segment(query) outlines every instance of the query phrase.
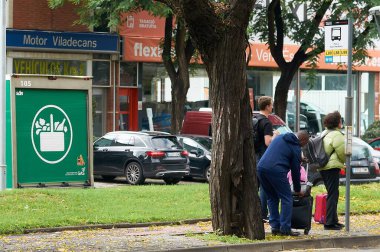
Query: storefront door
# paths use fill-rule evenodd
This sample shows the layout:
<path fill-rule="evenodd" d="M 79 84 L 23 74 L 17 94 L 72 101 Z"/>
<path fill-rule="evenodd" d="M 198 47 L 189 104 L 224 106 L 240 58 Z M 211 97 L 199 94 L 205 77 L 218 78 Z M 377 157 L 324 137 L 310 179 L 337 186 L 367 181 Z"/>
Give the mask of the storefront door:
<path fill-rule="evenodd" d="M 136 88 L 120 88 L 119 93 L 119 110 L 120 114 L 119 121 L 119 128 L 120 130 L 124 130 L 137 131 L 138 129 L 138 89 Z"/>

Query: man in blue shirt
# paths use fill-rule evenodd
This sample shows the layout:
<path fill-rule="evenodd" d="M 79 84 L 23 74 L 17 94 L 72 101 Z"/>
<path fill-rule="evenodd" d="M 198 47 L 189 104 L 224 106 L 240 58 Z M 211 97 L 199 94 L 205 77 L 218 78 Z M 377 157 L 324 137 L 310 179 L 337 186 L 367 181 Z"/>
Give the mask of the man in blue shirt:
<path fill-rule="evenodd" d="M 291 222 L 293 203 L 293 199 L 287 175 L 290 169 L 291 171 L 294 190 L 296 195 L 304 196 L 301 191 L 300 180 L 301 147 L 307 144 L 309 139 L 309 134 L 305 131 L 300 131 L 295 134 L 289 133 L 277 136 L 268 147 L 258 164 L 258 174 L 260 182 L 268 198 L 269 218 L 269 223 L 272 229 L 272 234 L 277 235 L 283 235 L 298 236 L 300 233 L 291 230 Z M 281 216 L 279 212 L 279 203 L 281 199 Z"/>

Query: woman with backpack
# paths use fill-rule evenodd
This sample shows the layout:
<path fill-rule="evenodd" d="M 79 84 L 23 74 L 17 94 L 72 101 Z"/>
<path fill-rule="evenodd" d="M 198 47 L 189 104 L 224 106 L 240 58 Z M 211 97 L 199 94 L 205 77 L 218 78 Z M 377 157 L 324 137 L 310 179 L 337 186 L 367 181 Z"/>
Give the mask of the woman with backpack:
<path fill-rule="evenodd" d="M 340 230 L 345 226 L 338 222 L 337 208 L 339 196 L 339 180 L 340 170 L 344 167 L 345 157 L 345 138 L 343 134 L 340 130 L 342 127 L 341 116 L 339 112 L 335 111 L 325 116 L 324 121 L 324 125 L 326 129 L 322 134 L 326 134 L 323 140 L 323 145 L 326 153 L 330 155 L 328 163 L 325 166 L 318 169 L 322 177 L 328 194 L 326 206 L 326 222 L 324 226 L 324 230 Z"/>

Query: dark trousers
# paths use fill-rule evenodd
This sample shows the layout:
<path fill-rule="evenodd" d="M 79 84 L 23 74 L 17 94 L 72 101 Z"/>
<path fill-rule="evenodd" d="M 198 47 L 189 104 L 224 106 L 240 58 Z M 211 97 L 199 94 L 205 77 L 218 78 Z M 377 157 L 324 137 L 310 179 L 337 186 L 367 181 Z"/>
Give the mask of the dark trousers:
<path fill-rule="evenodd" d="M 259 171 L 258 174 L 260 182 L 268 198 L 269 216 L 269 223 L 272 229 L 277 229 L 282 232 L 286 233 L 290 232 L 291 228 L 291 222 L 293 206 L 293 199 L 289 183 L 287 177 L 287 172 L 276 172 L 276 171 L 267 173 Z M 281 213 L 279 213 L 279 204 L 281 200 Z"/>
<path fill-rule="evenodd" d="M 339 177 L 340 169 L 338 168 L 334 168 L 332 169 L 324 170 L 320 171 L 320 173 L 322 177 L 328 194 L 327 198 L 326 209 L 326 225 L 333 225 L 337 223 L 338 223 L 337 207 L 339 196 Z"/>
<path fill-rule="evenodd" d="M 266 194 L 260 182 L 260 180 L 258 176 L 259 188 L 259 194 L 261 205 L 261 210 L 263 220 L 268 218 L 268 199 Z M 259 161 L 263 154 L 257 153 L 256 154 L 256 169 L 257 169 Z"/>

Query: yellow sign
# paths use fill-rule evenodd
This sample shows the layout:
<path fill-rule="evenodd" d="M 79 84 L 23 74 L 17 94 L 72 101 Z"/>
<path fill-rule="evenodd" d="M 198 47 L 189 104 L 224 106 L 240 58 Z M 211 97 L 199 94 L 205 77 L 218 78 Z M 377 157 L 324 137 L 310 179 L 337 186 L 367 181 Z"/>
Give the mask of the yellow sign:
<path fill-rule="evenodd" d="M 13 59 L 13 73 L 18 74 L 30 74 L 53 75 L 57 75 L 78 76 L 86 76 L 86 61 L 66 60 L 56 60 L 34 59 Z"/>

